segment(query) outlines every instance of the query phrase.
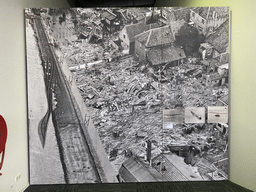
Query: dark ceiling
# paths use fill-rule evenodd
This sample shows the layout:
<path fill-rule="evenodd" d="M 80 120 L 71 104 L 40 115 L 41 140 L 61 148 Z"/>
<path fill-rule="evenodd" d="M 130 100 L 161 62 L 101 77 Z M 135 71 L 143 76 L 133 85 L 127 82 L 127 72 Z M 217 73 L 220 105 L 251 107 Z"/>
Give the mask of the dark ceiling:
<path fill-rule="evenodd" d="M 135 7 L 133 6 L 139 7 L 146 6 L 153 7 L 155 3 L 156 0 L 67 0 L 69 4 L 73 7 Z"/>

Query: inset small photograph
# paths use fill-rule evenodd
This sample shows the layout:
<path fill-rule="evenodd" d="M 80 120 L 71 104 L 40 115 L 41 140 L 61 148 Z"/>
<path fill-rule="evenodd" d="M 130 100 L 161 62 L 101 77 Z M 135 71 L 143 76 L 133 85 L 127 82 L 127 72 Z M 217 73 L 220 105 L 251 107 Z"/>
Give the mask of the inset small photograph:
<path fill-rule="evenodd" d="M 173 129 L 173 124 L 171 123 L 165 122 L 167 123 L 163 123 L 163 129 Z"/>
<path fill-rule="evenodd" d="M 208 106 L 208 123 L 228 123 L 228 106 Z"/>
<path fill-rule="evenodd" d="M 203 107 L 189 107 L 185 108 L 185 123 L 205 123 L 205 108 Z"/>
<path fill-rule="evenodd" d="M 184 116 L 183 111 L 182 109 L 167 109 L 163 110 L 163 123 L 164 125 L 177 124 L 182 124 L 184 120 Z"/>

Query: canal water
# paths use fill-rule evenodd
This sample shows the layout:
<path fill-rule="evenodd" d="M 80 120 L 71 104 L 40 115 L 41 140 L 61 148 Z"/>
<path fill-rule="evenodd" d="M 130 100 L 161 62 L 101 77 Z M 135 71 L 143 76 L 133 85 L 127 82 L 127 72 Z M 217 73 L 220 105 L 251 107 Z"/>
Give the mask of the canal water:
<path fill-rule="evenodd" d="M 54 128 L 52 121 L 52 117 L 50 116 L 46 137 L 45 147 L 43 148 L 39 137 L 38 130 L 38 125 L 40 121 L 45 114 L 47 110 L 47 100 L 45 91 L 44 80 L 43 68 L 42 67 L 37 44 L 36 39 L 34 36 L 34 31 L 29 23 L 26 27 L 27 60 L 27 74 L 28 82 L 27 80 L 28 88 L 28 104 L 29 138 L 29 155 L 30 177 L 30 184 L 60 184 L 65 183 L 64 176 L 59 154 L 59 150 L 57 144 Z"/>

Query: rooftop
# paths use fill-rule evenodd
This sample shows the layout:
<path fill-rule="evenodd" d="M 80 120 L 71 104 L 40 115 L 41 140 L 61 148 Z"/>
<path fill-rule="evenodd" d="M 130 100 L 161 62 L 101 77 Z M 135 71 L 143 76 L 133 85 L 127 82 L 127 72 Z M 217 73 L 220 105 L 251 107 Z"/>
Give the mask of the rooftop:
<path fill-rule="evenodd" d="M 215 49 L 220 53 L 221 53 L 225 52 L 228 46 L 229 38 L 229 20 L 226 20 L 223 24 L 218 27 L 215 32 L 210 35 L 206 38 L 205 42 L 207 42 L 214 46 Z"/>
<path fill-rule="evenodd" d="M 147 16 L 147 14 L 152 13 L 150 12 L 152 11 L 147 8 L 128 8 L 127 11 L 129 12 L 135 17 L 139 20 L 138 17 L 140 17 L 140 19 L 145 16 Z"/>
<path fill-rule="evenodd" d="M 207 20 L 210 19 L 214 18 L 215 15 L 213 14 L 217 13 L 219 15 L 217 16 L 218 18 L 223 17 L 227 17 L 229 13 L 229 8 L 227 7 L 197 7 L 193 9 L 191 9 L 205 19 Z"/>
<path fill-rule="evenodd" d="M 112 20 L 116 18 L 116 15 L 108 10 L 105 10 L 101 13 L 101 17 L 105 19 L 106 17 L 108 20 Z"/>
<path fill-rule="evenodd" d="M 157 170 L 162 173 L 163 177 L 164 177 L 169 181 L 182 181 L 195 180 L 199 180 L 201 179 L 200 175 L 195 173 L 196 168 L 194 168 L 190 166 L 185 163 L 183 158 L 178 156 L 177 155 L 172 153 L 167 153 L 169 154 L 161 154 L 152 160 L 152 166 Z"/>
<path fill-rule="evenodd" d="M 163 27 L 152 29 L 136 36 L 135 38 L 141 43 L 145 45 L 147 47 L 154 47 L 156 46 L 169 44 L 174 42 L 175 40 L 171 29 L 170 26 L 165 26 Z"/>
<path fill-rule="evenodd" d="M 145 162 L 143 159 L 133 156 L 132 156 L 123 163 L 119 171 L 119 173 L 123 179 L 127 182 L 151 182 L 162 181 L 166 181 L 158 171 L 150 166 L 149 167 L 149 163 Z"/>
<path fill-rule="evenodd" d="M 144 23 L 138 23 L 134 24 L 127 25 L 124 27 L 124 31 L 126 29 L 127 34 L 130 41 L 134 41 L 134 37 L 137 35 L 142 33 L 150 29 L 156 28 L 159 26 L 156 24 L 150 24 L 148 25 Z"/>
<path fill-rule="evenodd" d="M 150 49 L 147 53 L 148 60 L 154 65 L 157 65 L 165 63 L 169 63 L 173 61 L 179 60 L 180 59 L 184 59 L 186 56 L 182 48 L 175 46 L 167 46 L 163 47 L 158 47 Z"/>

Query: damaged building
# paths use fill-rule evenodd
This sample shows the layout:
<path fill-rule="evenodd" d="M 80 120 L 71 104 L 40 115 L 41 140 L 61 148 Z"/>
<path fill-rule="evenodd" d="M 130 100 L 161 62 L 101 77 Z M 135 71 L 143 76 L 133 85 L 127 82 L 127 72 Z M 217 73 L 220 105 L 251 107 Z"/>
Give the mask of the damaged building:
<path fill-rule="evenodd" d="M 100 16 L 102 20 L 102 22 L 105 27 L 109 33 L 112 33 L 117 31 L 120 30 L 121 23 L 118 16 L 111 11 L 107 9 L 102 11 Z"/>
<path fill-rule="evenodd" d="M 183 62 L 186 57 L 184 52 L 182 48 L 175 45 L 174 40 L 175 42 L 175 39 L 172 31 L 170 26 L 166 26 L 158 28 L 149 30 L 136 36 L 135 37 L 135 54 L 139 59 L 139 61 L 146 61 L 150 62 L 153 66 L 157 66 L 165 64 L 169 64 L 170 66 L 174 66 L 178 65 Z"/>
<path fill-rule="evenodd" d="M 223 23 L 227 20 L 228 12 L 228 8 L 226 7 L 198 7 L 196 8 L 191 8 L 190 17 L 190 24 L 196 27 L 199 31 L 200 32 L 206 36 L 210 35 L 212 33 Z"/>
<path fill-rule="evenodd" d="M 149 163 L 145 161 L 141 158 L 133 156 L 134 157 L 131 157 L 123 163 L 120 169 L 119 168 L 119 173 L 117 177 L 119 180 L 119 182 L 157 182 L 163 181 L 162 175 L 155 169 L 149 165 Z"/>
<path fill-rule="evenodd" d="M 134 156 L 131 157 L 124 162 L 120 168 L 117 177 L 120 182 L 157 182 L 162 181 L 160 182 L 169 181 L 196 181 L 204 179 L 207 180 L 219 179 L 225 175 L 223 172 L 220 177 L 219 169 L 213 165 L 217 163 L 217 162 L 212 163 L 203 158 L 198 159 L 196 163 L 197 166 L 193 166 L 189 165 L 184 162 L 184 158 L 172 152 L 163 153 L 156 156 L 152 160 L 148 161 L 140 157 Z"/>
<path fill-rule="evenodd" d="M 119 37 L 123 51 L 124 54 L 134 54 L 135 46 L 135 36 L 151 29 L 159 27 L 157 26 L 159 25 L 155 24 L 137 23 L 135 24 L 125 25 L 123 29 L 121 31 L 120 30 Z"/>
<path fill-rule="evenodd" d="M 200 44 L 199 52 L 202 56 L 202 62 L 206 67 L 207 73 L 203 75 L 203 77 L 207 85 L 219 86 L 223 85 L 228 82 L 229 66 L 229 53 L 227 52 L 228 46 L 228 20 L 227 20 L 212 34 L 207 37 L 205 41 L 205 43 Z"/>
<path fill-rule="evenodd" d="M 127 8 L 126 15 L 126 16 L 132 24 L 133 23 L 138 23 L 142 22 L 146 23 L 146 18 L 152 14 L 152 10 L 149 10 L 151 9 L 147 7 L 143 8 L 142 7 L 140 8 Z"/>

